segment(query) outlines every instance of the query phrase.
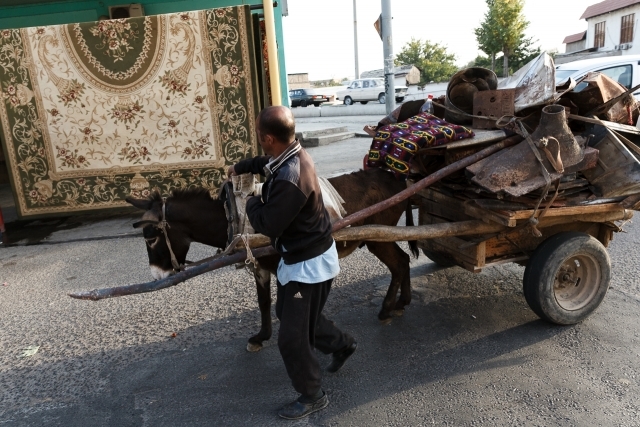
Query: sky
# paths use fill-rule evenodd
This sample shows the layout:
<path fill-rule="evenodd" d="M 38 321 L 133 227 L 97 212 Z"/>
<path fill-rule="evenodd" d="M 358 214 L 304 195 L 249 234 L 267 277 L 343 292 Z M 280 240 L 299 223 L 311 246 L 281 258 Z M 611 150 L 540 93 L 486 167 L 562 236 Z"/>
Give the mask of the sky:
<path fill-rule="evenodd" d="M 284 44 L 287 73 L 308 73 L 310 80 L 353 78 L 355 74 L 353 0 L 288 0 L 289 16 L 283 17 Z M 448 52 L 456 55 L 456 64 L 462 67 L 482 53 L 477 47 L 474 31 L 484 19 L 487 8 L 485 0 L 390 0 L 393 19 L 393 49 L 395 54 L 412 38 L 426 40 L 446 46 Z M 600 2 L 596 0 L 525 0 L 524 15 L 530 23 L 525 35 L 534 39 L 534 46 L 539 46 L 544 50 L 557 49 L 561 54 L 565 48 L 562 42 L 565 36 L 587 30 L 587 22 L 579 19 L 588 6 Z M 358 37 L 359 72 L 383 68 L 383 52 L 382 41 L 373 26 L 381 11 L 381 0 L 356 0 Z"/>

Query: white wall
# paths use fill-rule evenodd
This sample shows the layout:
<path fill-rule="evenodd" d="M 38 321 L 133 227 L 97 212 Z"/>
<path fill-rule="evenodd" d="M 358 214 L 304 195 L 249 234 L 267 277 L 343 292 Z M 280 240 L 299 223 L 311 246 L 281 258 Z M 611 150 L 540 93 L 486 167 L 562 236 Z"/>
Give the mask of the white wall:
<path fill-rule="evenodd" d="M 640 14 L 640 5 L 636 5 L 631 6 L 598 16 L 592 17 L 587 20 L 588 25 L 586 41 L 586 48 L 590 48 L 594 46 L 595 26 L 598 22 L 606 21 L 605 28 L 605 42 L 604 47 L 600 48 L 599 51 L 614 50 L 615 46 L 620 44 L 621 20 L 622 16 L 628 15 L 635 12 L 634 33 L 634 38 L 631 49 L 621 51 L 623 55 L 634 54 L 640 54 L 640 30 L 639 26 Z"/>

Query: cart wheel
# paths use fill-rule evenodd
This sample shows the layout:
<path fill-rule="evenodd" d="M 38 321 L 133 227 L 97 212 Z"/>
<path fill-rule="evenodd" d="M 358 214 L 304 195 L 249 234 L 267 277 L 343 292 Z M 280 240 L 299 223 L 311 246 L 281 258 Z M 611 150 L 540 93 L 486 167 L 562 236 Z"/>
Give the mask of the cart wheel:
<path fill-rule="evenodd" d="M 544 320 L 561 325 L 569 325 L 577 323 L 588 317 L 601 303 L 608 289 L 610 278 L 610 259 L 604 246 L 596 239 L 586 233 L 576 232 L 563 232 L 551 236 L 536 248 L 527 265 L 523 279 L 523 289 L 526 301 L 534 312 Z"/>
<path fill-rule="evenodd" d="M 433 262 L 437 265 L 441 267 L 451 267 L 457 265 L 454 261 L 445 254 L 439 252 L 433 251 L 426 249 L 422 249 L 423 254 L 429 258 Z"/>

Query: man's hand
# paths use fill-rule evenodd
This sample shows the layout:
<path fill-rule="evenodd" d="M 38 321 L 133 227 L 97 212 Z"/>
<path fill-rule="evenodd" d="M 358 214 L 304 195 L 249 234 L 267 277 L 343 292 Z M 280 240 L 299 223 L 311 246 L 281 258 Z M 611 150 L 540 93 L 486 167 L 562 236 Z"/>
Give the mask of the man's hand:
<path fill-rule="evenodd" d="M 227 171 L 228 178 L 231 178 L 229 177 L 237 175 L 236 170 L 235 172 L 234 166 L 230 166 Z"/>

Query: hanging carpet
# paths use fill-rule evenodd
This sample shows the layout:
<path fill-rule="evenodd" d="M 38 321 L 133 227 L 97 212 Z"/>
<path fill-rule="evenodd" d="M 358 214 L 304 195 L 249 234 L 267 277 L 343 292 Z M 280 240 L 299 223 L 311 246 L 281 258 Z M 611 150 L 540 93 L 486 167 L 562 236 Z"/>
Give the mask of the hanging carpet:
<path fill-rule="evenodd" d="M 126 196 L 146 197 L 155 189 L 166 195 L 173 188 L 205 187 L 214 195 L 226 176 L 226 168 L 240 160 L 257 154 L 254 123 L 257 112 L 256 56 L 249 6 L 244 6 L 85 23 L 0 31 L 0 118 L 4 146 L 19 215 L 23 217 L 58 214 L 128 206 L 124 200 Z"/>

